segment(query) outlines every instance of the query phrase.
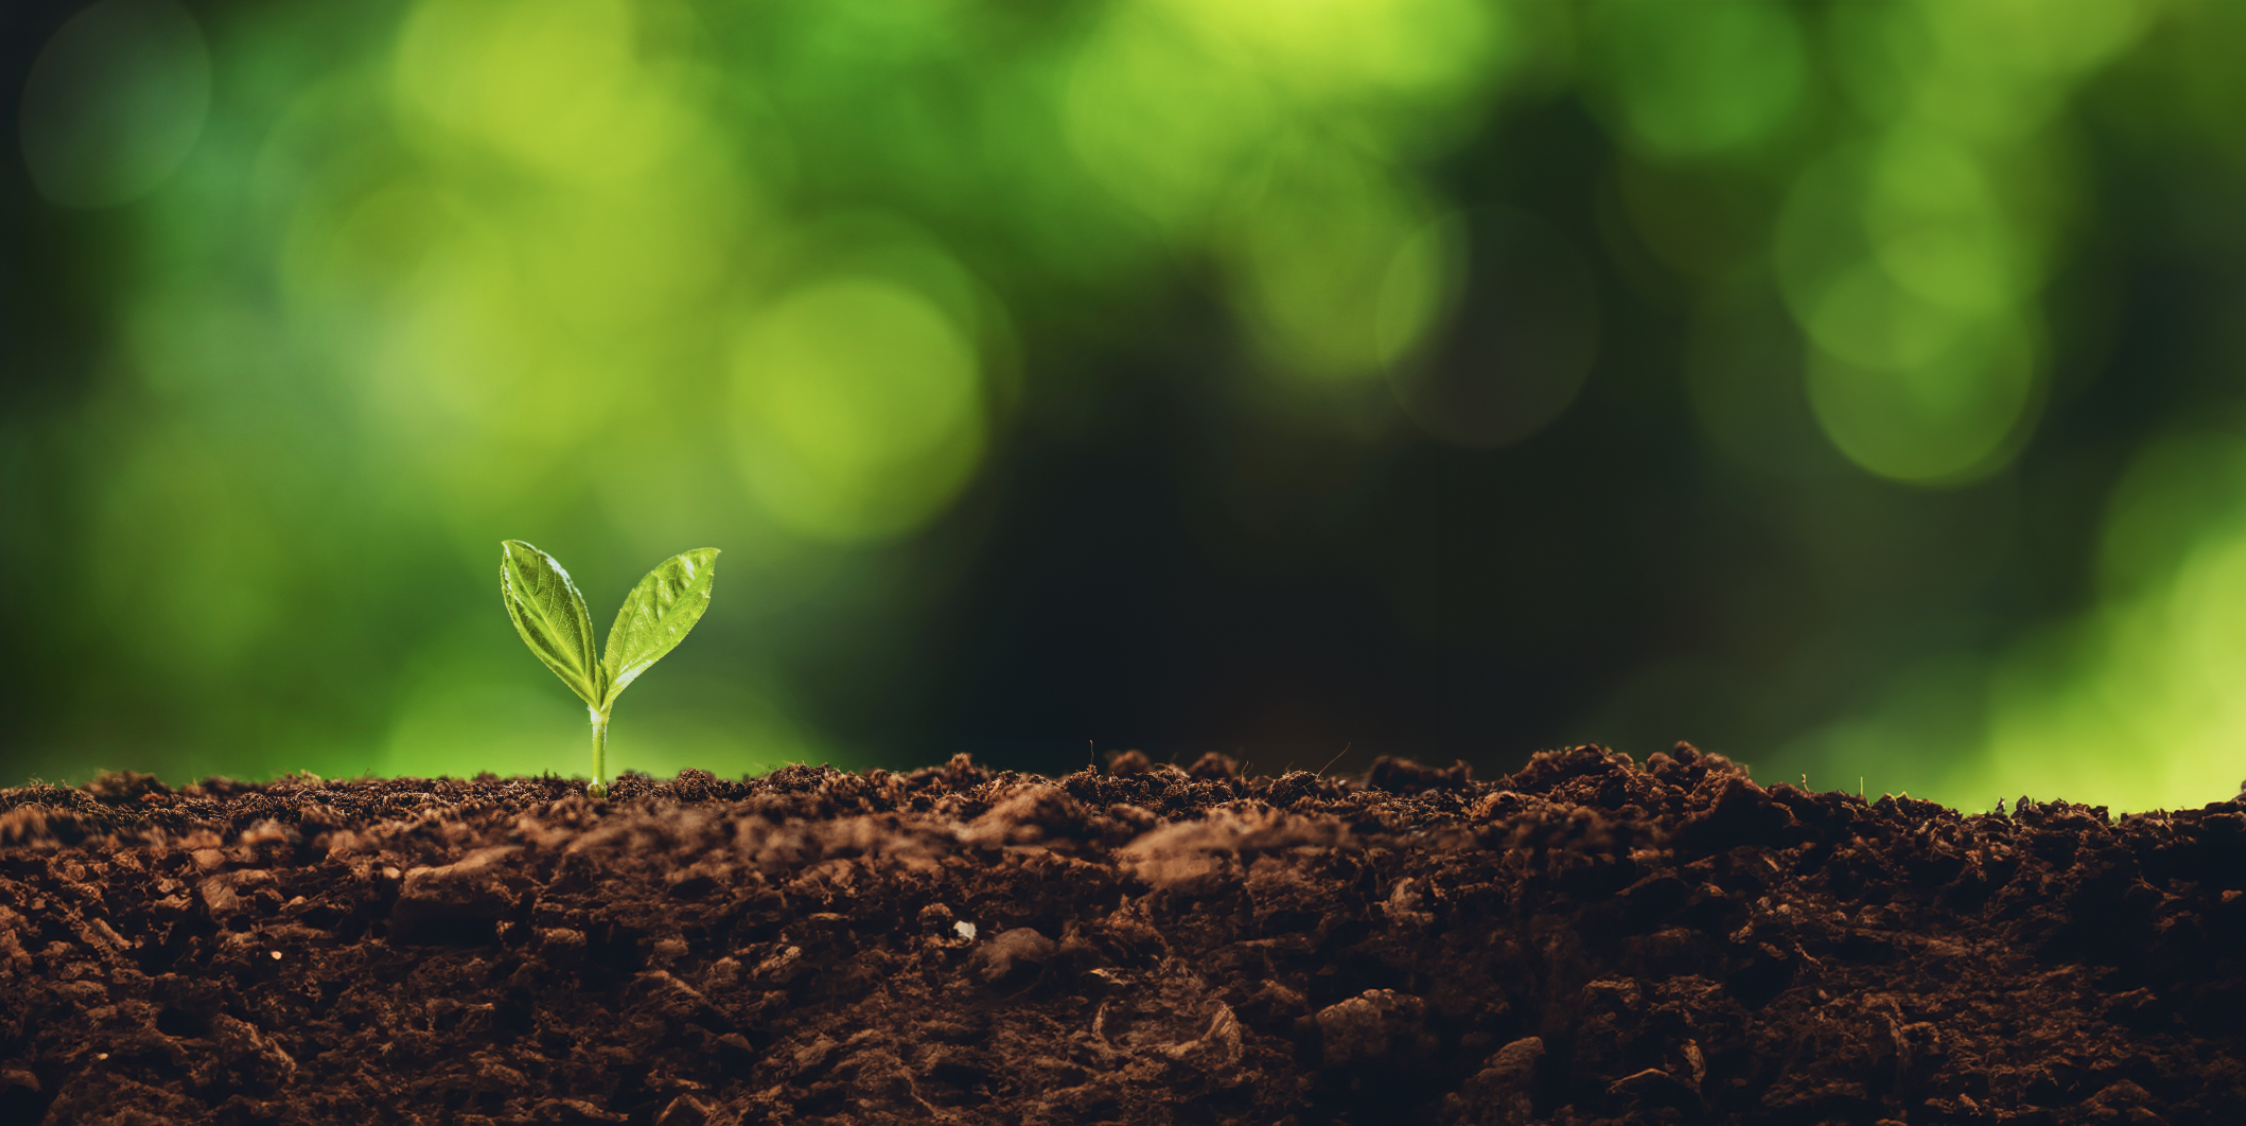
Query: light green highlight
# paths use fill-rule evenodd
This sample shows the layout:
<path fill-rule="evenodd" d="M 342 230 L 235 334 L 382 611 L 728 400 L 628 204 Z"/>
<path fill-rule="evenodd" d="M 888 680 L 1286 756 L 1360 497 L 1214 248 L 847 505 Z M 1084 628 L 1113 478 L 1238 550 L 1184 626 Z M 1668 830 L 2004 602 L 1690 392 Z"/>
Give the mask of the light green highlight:
<path fill-rule="evenodd" d="M 970 479 L 982 451 L 985 431 L 979 358 L 960 327 L 926 296 L 879 278 L 847 277 L 811 282 L 784 295 L 744 325 L 731 350 L 731 386 L 736 456 L 748 491 L 785 527 L 810 538 L 844 543 L 883 539 L 908 532 L 939 512 Z"/>

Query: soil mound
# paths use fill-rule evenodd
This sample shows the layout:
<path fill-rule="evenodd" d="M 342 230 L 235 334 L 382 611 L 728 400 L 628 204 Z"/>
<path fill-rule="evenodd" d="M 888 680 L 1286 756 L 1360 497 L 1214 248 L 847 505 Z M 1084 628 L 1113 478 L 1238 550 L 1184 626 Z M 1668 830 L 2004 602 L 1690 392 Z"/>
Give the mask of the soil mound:
<path fill-rule="evenodd" d="M 2246 803 L 2128 817 L 2057 801 L 1969 816 L 1926 802 L 1758 786 L 1727 760 L 1682 746 L 1645 762 L 1593 747 L 1546 753 L 1500 780 L 1384 759 L 1365 778 L 1245 777 L 1218 755 L 1179 770 L 1135 755 L 1059 779 L 984 770 L 963 758 L 909 775 L 794 766 L 751 781 L 625 775 L 606 804 L 555 778 L 209 781 L 175 791 L 141 774 L 0 791 L 0 1123 L 626 1123 L 673 1126 L 779 1123 L 1789 1123 L 2226 1123 L 2246 1122 Z"/>

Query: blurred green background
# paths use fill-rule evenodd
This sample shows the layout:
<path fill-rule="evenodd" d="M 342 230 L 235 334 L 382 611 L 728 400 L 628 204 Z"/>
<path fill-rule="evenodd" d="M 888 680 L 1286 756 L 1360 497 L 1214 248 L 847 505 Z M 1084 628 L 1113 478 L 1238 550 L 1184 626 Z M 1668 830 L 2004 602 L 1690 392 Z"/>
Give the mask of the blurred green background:
<path fill-rule="evenodd" d="M 2246 774 L 2246 75 L 2246 5 L 2224 0 L 1585 0 L 1096 0 L 322 0 L 18 0 L 0 18 L 10 148 L 1 182 L 0 775 L 81 781 L 102 766 L 166 776 L 586 771 L 584 711 L 516 640 L 495 590 L 499 540 L 529 539 L 571 567 L 601 629 L 644 569 L 691 546 L 724 548 L 714 607 L 695 634 L 619 705 L 611 761 L 624 768 L 741 774 L 796 760 L 909 768 L 964 750 L 1000 765 L 1066 771 L 1097 750 L 1230 751 L 1265 771 L 1398 754 L 1510 770 L 1536 748 L 1593 740 L 1644 756 L 1682 738 L 1750 763 L 1761 780 L 1912 793 L 1976 810 L 2025 793 L 2137 809 L 2226 799 Z"/>

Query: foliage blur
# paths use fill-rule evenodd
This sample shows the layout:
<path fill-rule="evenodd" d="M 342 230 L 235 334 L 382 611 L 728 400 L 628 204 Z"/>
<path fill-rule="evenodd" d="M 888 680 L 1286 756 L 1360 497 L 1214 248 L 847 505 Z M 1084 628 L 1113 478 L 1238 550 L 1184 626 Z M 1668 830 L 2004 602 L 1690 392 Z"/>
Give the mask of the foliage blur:
<path fill-rule="evenodd" d="M 1751 763 L 1761 780 L 1912 793 L 1978 809 L 2023 793 L 2141 808 L 2227 798 L 2246 762 L 2246 130 L 2246 6 L 2224 0 L 1319 0 L 1111 0 L 1061 5 L 942 0 L 99 0 L 18 0 L 0 20 L 11 159 L 0 181 L 0 572 L 6 651 L 0 774 L 81 780 L 99 766 L 197 774 L 583 772 L 583 709 L 520 649 L 495 592 L 499 540 L 522 537 L 570 562 L 601 623 L 648 560 L 707 543 L 726 550 L 709 618 L 617 718 L 612 760 L 625 768 L 743 773 L 798 759 L 905 768 L 964 750 L 1006 766 L 1067 771 L 1096 749 L 1234 753 L 1264 771 L 1399 754 L 1508 770 L 1537 748 L 1593 740 L 1644 756 L 1682 738 Z"/>

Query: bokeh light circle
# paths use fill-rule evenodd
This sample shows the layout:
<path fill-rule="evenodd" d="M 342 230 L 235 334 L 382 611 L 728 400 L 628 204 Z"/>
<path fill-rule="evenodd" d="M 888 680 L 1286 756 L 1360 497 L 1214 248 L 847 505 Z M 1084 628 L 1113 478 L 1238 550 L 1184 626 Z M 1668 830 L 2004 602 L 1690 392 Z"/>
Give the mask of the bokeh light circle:
<path fill-rule="evenodd" d="M 1329 381 L 1375 376 L 1413 344 L 1430 319 L 1427 305 L 1441 283 L 1439 248 L 1423 235 L 1426 209 L 1386 167 L 1333 145 L 1309 145 L 1274 163 L 1254 204 L 1243 208 L 1231 235 L 1232 303 L 1262 357 L 1285 373 L 1312 380 Z M 1398 306 L 1404 294 L 1420 294 L 1417 310 Z"/>
<path fill-rule="evenodd" d="M 2017 210 L 2002 201 L 1986 169 L 1968 146 L 1951 136 L 1933 130 L 1900 130 L 1881 144 L 1870 170 L 1863 212 L 1865 229 L 1879 263 L 1896 281 L 1929 300 L 1964 310 L 2002 313 L 2032 293 L 2035 279 L 2026 240 L 2016 221 Z"/>
<path fill-rule="evenodd" d="M 1246 0 L 1216 4 L 1194 0 L 1152 0 L 1223 64 L 1266 76 L 1298 99 L 1311 102 L 1350 101 L 1373 98 L 1454 96 L 1487 79 L 1490 58 L 1504 31 L 1504 8 L 1471 0 Z"/>
<path fill-rule="evenodd" d="M 1176 236 L 1194 230 L 1245 161 L 1282 117 L 1271 93 L 1258 77 L 1217 63 L 1160 14 L 1125 7 L 1118 10 L 1084 43 L 1073 62 L 1060 107 L 1069 148 L 1096 180 L 1119 200 Z"/>
<path fill-rule="evenodd" d="M 103 0 L 70 19 L 46 44 L 26 79 L 21 105 L 20 137 L 27 170 L 40 193 L 52 203 L 95 209 L 130 202 L 156 189 L 186 160 L 202 130 L 211 95 L 211 63 L 203 36 L 193 16 L 173 0 Z"/>
<path fill-rule="evenodd" d="M 424 0 L 409 17 L 398 42 L 394 73 L 398 98 L 410 122 L 434 122 L 449 138 L 508 156 L 527 168 L 560 179 L 597 181 L 632 176 L 693 139 L 698 127 L 683 102 L 678 73 L 645 65 L 638 50 L 639 27 L 657 8 L 611 0 Z"/>
<path fill-rule="evenodd" d="M 731 354 L 731 407 L 736 457 L 748 490 L 779 523 L 806 538 L 832 542 L 869 542 L 905 534 L 941 512 L 969 479 L 982 453 L 985 431 L 981 362 L 970 339 L 936 301 L 908 287 L 877 277 L 845 276 L 808 283 L 784 295 L 751 319 L 736 337 Z"/>
<path fill-rule="evenodd" d="M 1804 91 L 1807 68 L 1801 34 L 1789 9 L 1770 0 L 1698 0 L 1689 4 L 1658 0 L 1607 0 L 1593 9 L 1595 64 L 1620 132 L 1636 149 L 1660 156 L 1702 156 L 1752 148 L 1778 135 L 1796 116 Z"/>
<path fill-rule="evenodd" d="M 1597 290 L 1591 265 L 1567 238 L 1547 223 L 1525 212 L 1492 208 L 1453 214 L 1427 226 L 1403 253 L 1449 264 L 1452 280 L 1439 327 L 1432 329 L 1426 344 L 1395 364 L 1390 385 L 1405 414 L 1426 434 L 1449 444 L 1494 448 L 1519 441 L 1543 429 L 1566 410 L 1582 388 L 1598 351 L 1599 316 Z M 1391 311 L 1405 308 L 1404 299 L 1391 292 Z"/>
<path fill-rule="evenodd" d="M 1900 129 L 1877 143 L 1844 148 L 1799 176 L 1779 219 L 1774 257 L 1781 293 L 1811 344 L 1806 387 L 1817 422 L 1836 448 L 1865 470 L 1886 478 L 1928 485 L 1956 484 L 1982 477 L 2007 462 L 2032 428 L 2043 390 L 2044 333 L 2031 301 L 2036 292 L 2029 233 L 2012 223 L 1996 201 L 1996 189 L 1975 156 L 1942 133 Z"/>
<path fill-rule="evenodd" d="M 1813 348 L 1807 368 L 1808 399 L 1819 423 L 1833 444 L 1859 466 L 1882 477 L 1922 484 L 1953 484 L 1981 477 L 2007 461 L 2033 420 L 2040 396 L 2040 361 L 2032 331 L 2015 319 L 1979 319 L 1938 323 L 1932 318 L 1890 312 L 1901 303 L 1889 289 L 1887 308 L 1868 312 L 1856 338 L 1867 345 L 1878 340 L 1882 327 L 1904 343 L 1892 349 L 1865 348 L 1855 358 Z"/>

